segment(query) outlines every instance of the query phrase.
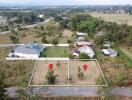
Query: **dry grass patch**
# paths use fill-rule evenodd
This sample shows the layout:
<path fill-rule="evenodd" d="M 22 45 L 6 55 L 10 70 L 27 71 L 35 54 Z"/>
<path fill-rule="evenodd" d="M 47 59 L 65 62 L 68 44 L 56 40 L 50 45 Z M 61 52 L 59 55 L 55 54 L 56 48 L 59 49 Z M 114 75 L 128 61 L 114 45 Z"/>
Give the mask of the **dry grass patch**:
<path fill-rule="evenodd" d="M 90 15 L 92 15 L 94 17 L 104 19 L 105 21 L 109 21 L 116 22 L 120 24 L 126 24 L 127 22 L 128 25 L 132 25 L 132 15 L 126 14 L 110 14 L 96 13 L 90 13 Z"/>
<path fill-rule="evenodd" d="M 33 69 L 33 67 L 35 63 L 34 61 L 6 61 L 5 58 L 9 52 L 12 47 L 7 47 L 5 48 L 0 48 L 0 75 L 3 75 L 3 79 L 5 83 L 5 84 L 7 87 L 14 86 L 28 86 L 28 82 L 31 75 L 31 73 Z"/>

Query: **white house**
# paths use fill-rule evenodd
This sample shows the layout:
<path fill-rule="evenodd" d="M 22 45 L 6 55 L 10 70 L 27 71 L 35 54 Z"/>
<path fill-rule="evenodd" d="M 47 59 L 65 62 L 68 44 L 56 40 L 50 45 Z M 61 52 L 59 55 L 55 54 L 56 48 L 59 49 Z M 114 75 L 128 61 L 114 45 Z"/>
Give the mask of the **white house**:
<path fill-rule="evenodd" d="M 106 47 L 107 48 L 111 46 L 111 45 L 110 41 L 105 41 L 103 45 L 103 47 Z"/>
<path fill-rule="evenodd" d="M 41 14 L 37 16 L 40 18 L 44 18 L 44 15 Z"/>
<path fill-rule="evenodd" d="M 18 46 L 13 50 L 12 50 L 11 54 L 10 52 L 8 56 L 16 57 L 27 58 L 39 58 L 40 54 L 45 48 L 45 46 L 35 43 L 29 43 L 27 44 L 23 44 L 25 45 Z"/>
<path fill-rule="evenodd" d="M 107 56 L 114 57 L 118 55 L 118 52 L 113 49 L 109 48 L 107 49 L 102 49 L 102 52 Z"/>
<path fill-rule="evenodd" d="M 80 53 L 86 53 L 90 58 L 94 58 L 95 54 L 92 48 L 93 47 L 88 46 L 84 46 L 79 48 Z"/>
<path fill-rule="evenodd" d="M 76 40 L 77 42 L 84 41 L 84 37 L 78 37 Z"/>
<path fill-rule="evenodd" d="M 79 38 L 79 36 L 83 36 L 82 37 L 87 35 L 87 33 L 78 32 L 76 34 Z"/>
<path fill-rule="evenodd" d="M 103 31 L 99 31 L 97 34 L 97 35 L 102 36 L 106 35 L 105 34 Z"/>

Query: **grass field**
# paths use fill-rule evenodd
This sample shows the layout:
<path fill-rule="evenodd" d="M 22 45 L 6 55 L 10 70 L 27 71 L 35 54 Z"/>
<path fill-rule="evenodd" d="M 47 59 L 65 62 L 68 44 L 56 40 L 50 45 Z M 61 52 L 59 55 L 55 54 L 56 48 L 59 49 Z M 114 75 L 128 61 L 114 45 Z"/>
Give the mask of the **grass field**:
<path fill-rule="evenodd" d="M 90 15 L 92 15 L 94 17 L 104 19 L 105 21 L 109 21 L 116 22 L 119 24 L 127 24 L 131 26 L 132 26 L 132 15 L 126 14 L 110 14 L 96 13 L 90 13 Z"/>
<path fill-rule="evenodd" d="M 68 48 L 66 47 L 47 47 L 46 50 L 43 51 L 41 55 L 43 57 L 68 57 L 69 56 L 68 53 Z"/>
<path fill-rule="evenodd" d="M 29 79 L 31 75 L 35 62 L 36 61 L 6 61 L 5 58 L 12 47 L 7 47 L 5 48 L 0 48 L 0 75 L 3 75 L 3 79 L 5 83 L 6 87 L 15 86 L 22 86 L 20 87 L 25 86 L 23 87 L 28 86 Z"/>

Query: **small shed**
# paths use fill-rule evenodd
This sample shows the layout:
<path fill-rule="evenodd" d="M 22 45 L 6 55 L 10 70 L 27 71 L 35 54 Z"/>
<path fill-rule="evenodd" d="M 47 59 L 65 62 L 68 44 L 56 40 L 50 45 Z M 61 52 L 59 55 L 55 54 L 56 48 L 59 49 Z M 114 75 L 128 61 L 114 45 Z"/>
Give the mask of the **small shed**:
<path fill-rule="evenodd" d="M 118 52 L 111 48 L 107 48 L 109 49 L 102 49 L 102 51 L 106 56 L 115 57 L 118 55 Z"/>
<path fill-rule="evenodd" d="M 103 31 L 99 31 L 97 34 L 97 35 L 102 36 L 104 36 L 105 33 Z"/>
<path fill-rule="evenodd" d="M 90 58 L 94 58 L 95 54 L 93 50 L 90 46 L 84 46 L 79 48 L 80 53 L 86 53 Z"/>
<path fill-rule="evenodd" d="M 79 38 L 79 36 L 83 36 L 88 35 L 86 33 L 78 32 L 76 34 Z"/>
<path fill-rule="evenodd" d="M 105 41 L 103 45 L 103 47 L 107 47 L 106 48 L 111 46 L 111 42 L 109 41 Z"/>

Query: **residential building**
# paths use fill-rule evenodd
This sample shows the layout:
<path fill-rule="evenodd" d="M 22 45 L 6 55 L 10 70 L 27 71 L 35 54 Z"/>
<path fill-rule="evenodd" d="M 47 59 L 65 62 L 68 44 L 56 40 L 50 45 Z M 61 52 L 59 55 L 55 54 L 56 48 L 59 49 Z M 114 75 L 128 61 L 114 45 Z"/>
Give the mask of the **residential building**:
<path fill-rule="evenodd" d="M 76 42 L 76 44 L 78 47 L 87 46 L 91 46 L 93 44 L 90 42 L 83 41 L 81 42 Z"/>
<path fill-rule="evenodd" d="M 26 44 L 23 45 L 19 46 L 18 46 L 13 50 L 12 50 L 11 54 L 10 52 L 8 56 L 10 57 L 14 57 L 27 58 L 38 58 L 39 57 L 41 52 L 45 49 L 45 46 L 35 43 L 30 43 Z"/>
<path fill-rule="evenodd" d="M 102 49 L 102 51 L 104 54 L 104 55 L 112 57 L 114 57 L 118 55 L 118 52 L 111 48 L 107 48 L 109 49 Z"/>
<path fill-rule="evenodd" d="M 82 37 L 87 35 L 87 33 L 78 32 L 76 33 L 77 37 L 81 37 L 80 36 Z"/>
<path fill-rule="evenodd" d="M 77 42 L 84 41 L 84 37 L 78 37 L 76 40 Z"/>
<path fill-rule="evenodd" d="M 105 41 L 103 45 L 103 47 L 107 48 L 111 46 L 111 45 L 110 41 Z"/>
<path fill-rule="evenodd" d="M 88 46 L 84 46 L 79 48 L 80 53 L 86 53 L 89 57 L 90 58 L 94 58 L 95 56 L 95 54 L 92 48 L 93 47 Z"/>

